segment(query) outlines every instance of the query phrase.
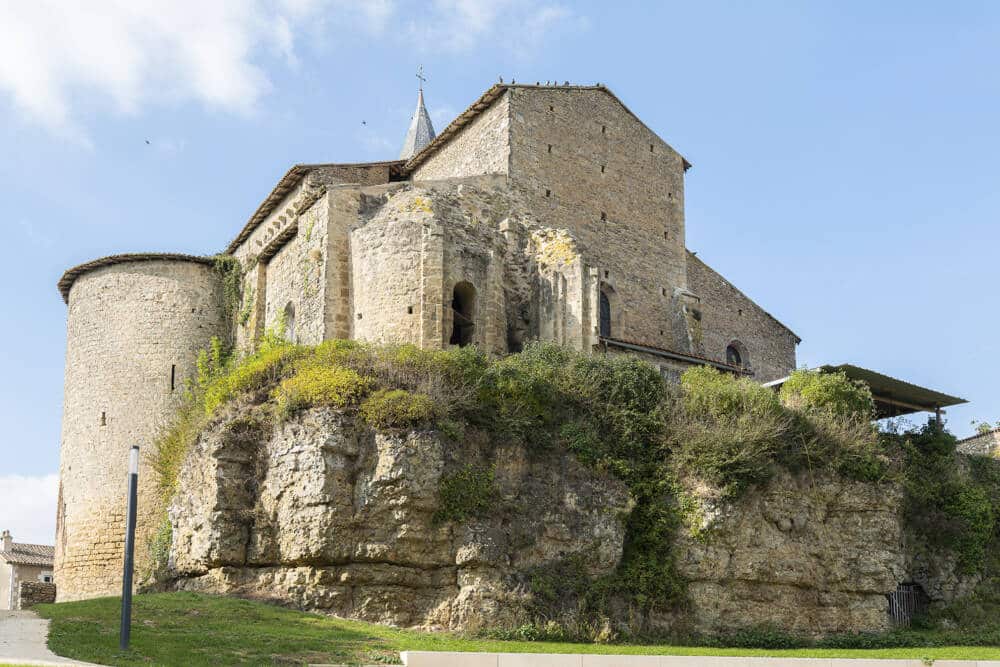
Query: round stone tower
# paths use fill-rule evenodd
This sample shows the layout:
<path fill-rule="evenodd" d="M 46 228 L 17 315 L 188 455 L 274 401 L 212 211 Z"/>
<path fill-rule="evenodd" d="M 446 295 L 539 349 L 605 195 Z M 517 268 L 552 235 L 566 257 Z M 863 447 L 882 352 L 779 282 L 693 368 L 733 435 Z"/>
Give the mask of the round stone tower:
<path fill-rule="evenodd" d="M 221 284 L 211 259 L 181 255 L 145 254 L 108 257 L 68 270 L 58 285 L 68 305 L 67 345 L 61 447 L 60 480 L 54 572 L 59 602 L 121 593 L 128 452 L 133 443 L 141 447 L 136 560 L 139 571 L 149 560 L 144 541 L 156 529 L 159 516 L 153 475 L 148 462 L 154 438 L 172 418 L 182 401 L 185 379 L 195 375 L 197 353 L 225 331 Z"/>

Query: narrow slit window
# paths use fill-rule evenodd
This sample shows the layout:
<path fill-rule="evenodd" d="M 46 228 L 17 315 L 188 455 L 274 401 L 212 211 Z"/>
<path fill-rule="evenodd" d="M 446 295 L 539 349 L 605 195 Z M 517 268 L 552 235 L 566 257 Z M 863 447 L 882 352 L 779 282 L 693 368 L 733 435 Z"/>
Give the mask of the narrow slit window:
<path fill-rule="evenodd" d="M 170 390 L 171 392 L 175 391 L 176 383 L 176 365 L 171 365 L 170 376 Z"/>
<path fill-rule="evenodd" d="M 550 197 L 551 195 L 551 191 L 550 189 L 546 189 L 545 194 L 546 197 Z"/>
<path fill-rule="evenodd" d="M 101 413 L 100 422 L 100 426 L 106 426 L 107 424 L 106 416 L 106 412 L 102 411 Z"/>
<path fill-rule="evenodd" d="M 606 166 L 605 165 L 601 165 L 600 170 L 602 174 L 605 173 Z"/>
<path fill-rule="evenodd" d="M 547 152 L 551 154 L 552 153 L 553 145 L 549 144 L 548 144 L 547 148 Z"/>
<path fill-rule="evenodd" d="M 413 314 L 413 307 L 412 305 L 407 307 L 407 313 L 409 314 Z"/>
<path fill-rule="evenodd" d="M 605 212 L 601 212 L 600 217 L 601 221 L 606 222 L 607 220 L 607 215 Z"/>

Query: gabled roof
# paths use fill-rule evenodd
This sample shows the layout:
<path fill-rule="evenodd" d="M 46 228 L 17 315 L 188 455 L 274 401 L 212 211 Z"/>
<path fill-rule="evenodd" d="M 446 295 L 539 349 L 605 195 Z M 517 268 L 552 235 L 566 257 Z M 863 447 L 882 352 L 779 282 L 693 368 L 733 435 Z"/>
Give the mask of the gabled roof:
<path fill-rule="evenodd" d="M 594 86 L 506 84 L 497 83 L 487 90 L 463 112 L 457 117 L 432 141 L 422 150 L 408 160 L 404 168 L 404 173 L 410 174 L 451 140 L 459 131 L 487 109 L 507 91 L 513 89 L 570 91 L 591 90 L 601 91 L 609 96 L 640 124 L 654 135 L 658 136 L 609 89 L 600 84 Z M 690 163 L 682 156 L 685 171 L 691 167 Z"/>
<path fill-rule="evenodd" d="M 408 160 L 430 143 L 435 137 L 435 132 L 429 115 L 425 107 L 422 89 L 419 89 L 417 105 L 404 141 L 399 160 Z"/>
<path fill-rule="evenodd" d="M 12 543 L 10 552 L 0 549 L 0 561 L 5 561 L 12 564 L 25 565 L 31 565 L 44 567 L 53 565 L 54 555 L 54 547 L 52 546 L 21 543 Z"/>
<path fill-rule="evenodd" d="M 693 260 L 701 264 L 720 278 L 731 288 L 758 308 L 766 317 L 770 319 L 794 337 L 797 346 L 803 340 L 790 328 L 769 312 L 761 307 L 758 303 L 743 292 L 721 274 L 688 249 L 686 249 L 686 256 L 688 261 Z"/>
<path fill-rule="evenodd" d="M 260 205 L 237 236 L 226 249 L 226 253 L 233 253 L 252 233 L 302 181 L 304 177 L 314 170 L 328 168 L 346 168 L 388 166 L 391 173 L 397 172 L 405 163 L 401 160 L 360 163 L 336 163 L 296 164 L 290 168 Z"/>

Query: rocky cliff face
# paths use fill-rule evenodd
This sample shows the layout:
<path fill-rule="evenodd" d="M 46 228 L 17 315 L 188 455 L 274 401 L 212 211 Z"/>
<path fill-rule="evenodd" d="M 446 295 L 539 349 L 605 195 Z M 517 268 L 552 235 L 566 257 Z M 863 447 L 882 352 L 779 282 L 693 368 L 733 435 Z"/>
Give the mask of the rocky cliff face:
<path fill-rule="evenodd" d="M 714 507 L 697 538 L 688 533 L 679 534 L 676 545 L 680 572 L 689 582 L 692 624 L 701 631 L 720 632 L 750 625 L 767 625 L 802 634 L 824 634 L 888 629 L 887 594 L 906 578 L 902 528 L 900 520 L 901 490 L 892 484 L 873 485 L 827 476 L 813 478 L 783 473 L 758 493 L 750 493 L 736 506 Z"/>
<path fill-rule="evenodd" d="M 376 433 L 345 413 L 325 408 L 311 410 L 274 429 L 257 423 L 252 409 L 220 420 L 201 438 L 183 466 L 178 496 L 169 511 L 173 534 L 170 562 L 178 588 L 270 598 L 306 608 L 377 622 L 461 629 L 518 623 L 529 592 L 520 572 L 575 556 L 583 559 L 593 577 L 613 571 L 620 557 L 631 500 L 621 482 L 588 469 L 564 452 L 531 459 L 521 448 L 498 448 L 490 453 L 470 436 L 459 445 L 435 432 Z M 487 519 L 458 523 L 435 520 L 440 508 L 439 485 L 443 475 L 471 464 L 494 470 L 496 507 Z"/>
<path fill-rule="evenodd" d="M 632 500 L 621 481 L 580 464 L 572 454 L 553 448 L 531 453 L 520 447 L 494 447 L 471 429 L 455 440 L 434 431 L 378 432 L 360 423 L 353 413 L 326 408 L 311 409 L 277 427 L 257 418 L 264 406 L 242 406 L 217 420 L 202 436 L 184 464 L 178 494 L 169 511 L 173 532 L 169 572 L 177 588 L 259 597 L 347 617 L 394 624 L 464 630 L 517 626 L 530 620 L 532 570 L 582 562 L 586 575 L 594 578 L 614 572 L 621 559 Z M 865 484 L 828 474 L 794 475 L 784 472 L 732 505 L 702 500 L 698 534 L 682 528 L 673 539 L 678 573 L 687 583 L 687 605 L 640 621 L 645 629 L 728 633 L 740 628 L 767 625 L 791 632 L 815 635 L 888 629 L 887 595 L 903 581 L 918 581 L 934 600 L 951 600 L 971 592 L 979 576 L 958 576 L 953 557 L 928 550 L 902 528 L 902 490 L 897 483 Z M 469 467 L 491 471 L 495 492 L 483 516 L 454 521 L 442 520 L 442 480 Z M 635 624 L 634 610 L 612 604 L 611 627 Z"/>

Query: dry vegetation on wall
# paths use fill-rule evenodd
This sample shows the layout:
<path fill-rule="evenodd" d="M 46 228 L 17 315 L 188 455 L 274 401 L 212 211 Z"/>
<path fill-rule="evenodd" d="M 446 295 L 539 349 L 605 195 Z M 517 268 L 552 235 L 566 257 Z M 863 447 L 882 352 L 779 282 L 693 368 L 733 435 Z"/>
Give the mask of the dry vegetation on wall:
<path fill-rule="evenodd" d="M 654 367 L 628 356 L 588 356 L 551 344 L 532 344 L 520 353 L 494 359 L 471 347 L 429 352 L 412 346 L 379 346 L 335 339 L 316 346 L 295 346 L 270 333 L 255 353 L 237 361 L 217 341 L 199 357 L 199 375 L 189 385 L 186 404 L 172 428 L 159 439 L 154 465 L 165 504 L 175 492 L 180 465 L 200 433 L 210 422 L 234 417 L 234 406 L 251 404 L 274 425 L 312 406 L 330 406 L 353 412 L 374 430 L 435 429 L 457 444 L 473 431 L 496 446 L 517 442 L 539 455 L 555 448 L 574 453 L 581 462 L 622 479 L 634 499 L 620 565 L 612 575 L 593 579 L 572 559 L 522 574 L 533 595 L 532 624 L 492 632 L 522 638 L 609 638 L 608 610 L 624 605 L 639 617 L 680 609 L 685 605 L 685 583 L 675 569 L 674 539 L 678 530 L 705 531 L 701 510 L 706 501 L 735 502 L 783 468 L 804 474 L 834 474 L 865 482 L 892 481 L 906 485 L 909 523 L 930 548 L 956 550 L 964 567 L 985 574 L 979 601 L 987 612 L 998 597 L 990 572 L 997 572 L 1000 460 L 974 461 L 968 474 L 955 471 L 954 438 L 933 424 L 912 433 L 880 434 L 873 425 L 871 392 L 841 375 L 796 371 L 780 395 L 751 381 L 703 367 L 686 371 L 679 386 L 667 385 Z M 437 520 L 459 522 L 495 512 L 493 470 L 470 465 L 441 478 Z M 170 543 L 169 523 L 151 547 L 161 566 Z"/>

